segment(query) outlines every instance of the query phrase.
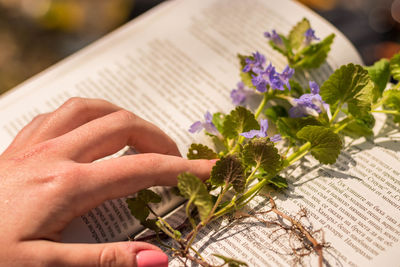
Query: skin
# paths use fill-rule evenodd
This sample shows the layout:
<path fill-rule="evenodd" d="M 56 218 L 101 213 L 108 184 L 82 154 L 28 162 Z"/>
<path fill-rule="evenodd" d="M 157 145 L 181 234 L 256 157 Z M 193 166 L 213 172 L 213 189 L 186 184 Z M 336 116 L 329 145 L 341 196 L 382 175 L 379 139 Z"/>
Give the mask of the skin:
<path fill-rule="evenodd" d="M 0 257 L 0 265 L 5 266 L 136 266 L 136 254 L 141 250 L 161 250 L 155 246 L 141 242 L 124 242 L 101 244 L 64 244 L 59 242 L 62 230 L 72 219 L 85 213 L 107 200 L 126 196 L 145 188 L 156 185 L 175 185 L 177 174 L 188 171 L 203 179 L 208 177 L 214 162 L 206 160 L 186 160 L 181 157 L 176 145 L 167 135 L 154 125 L 121 108 L 103 100 L 95 99 L 72 98 L 53 112 L 37 116 L 25 127 L 19 133 L 11 144 L 0 157 Z M 96 160 L 118 151 L 127 145 L 131 146 L 142 153 L 100 161 Z"/>

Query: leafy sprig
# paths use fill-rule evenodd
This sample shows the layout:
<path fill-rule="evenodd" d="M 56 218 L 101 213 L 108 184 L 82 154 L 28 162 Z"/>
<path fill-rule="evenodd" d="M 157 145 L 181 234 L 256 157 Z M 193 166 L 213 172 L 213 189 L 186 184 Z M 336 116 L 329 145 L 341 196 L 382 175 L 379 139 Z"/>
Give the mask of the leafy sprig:
<path fill-rule="evenodd" d="M 274 31 L 271 33 L 265 33 L 265 35 L 269 40 L 271 47 L 285 56 L 289 64 L 292 68 L 301 69 L 299 68 L 307 69 L 318 68 L 326 59 L 335 36 L 334 34 L 330 34 L 322 40 L 315 36 L 314 31 L 311 27 L 310 22 L 305 18 L 293 27 L 287 36 L 279 34 Z"/>

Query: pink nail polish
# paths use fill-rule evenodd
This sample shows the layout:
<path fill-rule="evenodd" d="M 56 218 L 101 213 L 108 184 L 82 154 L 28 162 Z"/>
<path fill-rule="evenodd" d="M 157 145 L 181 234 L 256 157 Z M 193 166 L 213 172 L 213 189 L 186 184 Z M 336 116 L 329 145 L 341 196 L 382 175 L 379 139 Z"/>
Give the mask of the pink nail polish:
<path fill-rule="evenodd" d="M 137 267 L 167 267 L 168 265 L 168 256 L 164 253 L 160 251 L 152 250 L 142 250 L 137 253 L 136 258 L 137 263 Z"/>

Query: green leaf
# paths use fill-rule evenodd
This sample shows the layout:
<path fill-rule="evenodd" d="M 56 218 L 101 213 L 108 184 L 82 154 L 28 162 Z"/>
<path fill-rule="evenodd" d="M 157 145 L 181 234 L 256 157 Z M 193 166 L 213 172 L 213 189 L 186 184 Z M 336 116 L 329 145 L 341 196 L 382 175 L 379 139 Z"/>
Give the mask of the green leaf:
<path fill-rule="evenodd" d="M 288 184 L 287 179 L 279 175 L 277 175 L 270 179 L 269 183 L 273 185 L 274 186 L 279 189 L 286 188 L 288 187 Z"/>
<path fill-rule="evenodd" d="M 228 265 L 229 267 L 233 267 L 248 266 L 245 262 L 237 260 L 233 258 L 231 258 L 218 254 L 212 254 L 212 255 L 221 259 L 224 261 L 223 265 L 229 264 Z"/>
<path fill-rule="evenodd" d="M 213 150 L 206 146 L 201 144 L 192 144 L 189 149 L 189 150 L 187 154 L 187 158 L 192 160 L 195 159 L 214 159 L 218 158 L 218 156 Z"/>
<path fill-rule="evenodd" d="M 212 184 L 218 186 L 223 186 L 227 182 L 232 185 L 236 192 L 243 192 L 245 184 L 245 179 L 243 166 L 241 160 L 237 156 L 233 155 L 228 155 L 224 157 L 217 161 L 211 172 L 211 177 L 210 179 Z"/>
<path fill-rule="evenodd" d="M 317 68 L 323 63 L 324 63 L 330 50 L 331 45 L 335 36 L 336 35 L 332 34 L 323 39 L 320 43 L 311 44 L 296 54 L 296 56 L 302 58 L 294 63 L 293 68 Z"/>
<path fill-rule="evenodd" d="M 215 126 L 219 132 L 222 132 L 223 128 L 223 124 L 225 119 L 225 114 L 218 112 L 213 114 L 212 122 Z"/>
<path fill-rule="evenodd" d="M 284 36 L 283 35 L 278 33 L 278 34 L 282 40 L 284 46 L 275 44 L 272 40 L 268 42 L 271 47 L 275 50 L 287 57 L 290 55 L 288 54 L 292 54 L 291 50 L 292 51 L 289 40 Z"/>
<path fill-rule="evenodd" d="M 183 173 L 178 176 L 178 187 L 182 195 L 189 200 L 189 203 L 193 203 L 197 207 L 199 214 L 201 220 L 204 221 L 209 214 L 213 206 L 211 195 L 209 194 L 205 185 L 201 180 L 194 175 L 189 173 Z"/>
<path fill-rule="evenodd" d="M 383 106 L 387 109 L 389 109 L 397 111 L 400 113 L 400 90 L 392 89 L 384 92 L 383 97 Z M 400 115 L 395 115 L 394 117 L 394 121 L 396 122 L 400 122 Z"/>
<path fill-rule="evenodd" d="M 395 80 L 400 81 L 400 53 L 397 53 L 391 58 L 390 63 L 390 71 L 392 76 Z"/>
<path fill-rule="evenodd" d="M 128 207 L 132 215 L 140 221 L 145 221 L 148 216 L 150 212 L 147 206 L 147 203 L 146 203 L 142 200 L 138 198 L 128 198 L 126 201 L 128 205 Z"/>
<path fill-rule="evenodd" d="M 143 202 L 148 203 L 159 203 L 161 202 L 161 198 L 158 194 L 153 191 L 148 189 L 143 189 L 145 190 L 140 190 L 137 195 L 137 198 L 142 200 Z"/>
<path fill-rule="evenodd" d="M 144 189 L 144 190 L 139 191 L 135 197 L 126 199 L 126 203 L 127 203 L 132 215 L 139 220 L 140 220 L 143 225 L 145 225 L 146 218 L 147 218 L 150 213 L 148 206 L 149 203 L 159 203 L 161 202 L 161 198 L 158 194 L 153 191 L 148 189 Z"/>
<path fill-rule="evenodd" d="M 373 102 L 375 102 L 381 97 L 384 90 L 390 78 L 390 65 L 388 60 L 386 59 L 382 59 L 374 63 L 374 65 L 366 67 L 365 68 L 368 72 L 371 78 L 375 85 L 373 92 Z"/>
<path fill-rule="evenodd" d="M 331 129 L 321 126 L 306 126 L 300 130 L 297 134 L 297 138 L 303 139 L 311 143 L 311 154 L 318 160 L 322 163 L 327 164 L 331 164 L 335 163 L 337 158 L 340 153 L 342 147 L 342 143 L 340 138 L 338 134 L 334 133 Z"/>
<path fill-rule="evenodd" d="M 270 121 L 275 122 L 280 118 L 283 117 L 287 117 L 288 115 L 288 114 L 285 108 L 279 105 L 278 105 L 267 108 L 264 112 L 264 113 Z"/>
<path fill-rule="evenodd" d="M 224 137 L 229 138 L 236 138 L 240 133 L 249 131 L 253 129 L 259 129 L 260 127 L 252 112 L 241 106 L 237 106 L 235 110 L 231 111 L 231 113 L 225 117 L 222 133 Z"/>
<path fill-rule="evenodd" d="M 289 94 L 293 97 L 299 97 L 303 94 L 305 93 L 305 92 L 301 85 L 297 82 L 291 79 L 290 78 L 289 82 L 291 89 L 291 93 Z"/>
<path fill-rule="evenodd" d="M 342 66 L 333 73 L 323 84 L 320 90 L 320 94 L 323 100 L 335 108 L 339 103 L 342 104 L 347 103 L 349 112 L 355 117 L 360 117 L 365 115 L 371 110 L 372 95 L 372 91 L 374 87 L 374 84 L 370 78 L 368 72 L 360 65 L 349 64 Z"/>
<path fill-rule="evenodd" d="M 308 116 L 310 117 L 293 118 L 287 117 L 283 118 L 279 118 L 277 122 L 277 126 L 281 135 L 284 136 L 294 139 L 297 139 L 297 132 L 307 125 L 321 125 L 321 123 L 314 117 Z"/>
<path fill-rule="evenodd" d="M 303 43 L 305 36 L 305 32 L 311 27 L 309 21 L 305 18 L 303 18 L 303 20 L 293 27 L 289 34 L 289 42 L 293 50 L 294 49 L 298 49 Z"/>
<path fill-rule="evenodd" d="M 248 58 L 249 58 L 254 61 L 254 57 L 252 56 L 247 56 L 239 54 L 236 56 L 238 56 L 240 63 L 240 76 L 242 81 L 247 87 L 256 89 L 252 82 L 252 77 L 251 75 L 256 73 L 251 72 L 253 71 L 247 72 L 243 72 L 243 70 L 246 64 L 245 60 Z"/>
<path fill-rule="evenodd" d="M 343 129 L 343 133 L 350 136 L 354 138 L 365 137 L 373 136 L 373 134 L 374 134 L 372 129 L 375 123 L 375 119 L 373 115 L 369 114 L 366 115 L 366 116 L 359 118 L 356 119 L 347 125 L 345 129 Z"/>
<path fill-rule="evenodd" d="M 242 156 L 244 163 L 249 166 L 259 166 L 265 171 L 269 173 L 276 173 L 277 169 L 281 166 L 281 158 L 279 154 L 277 149 L 274 147 L 274 143 L 269 140 L 269 138 L 255 138 L 251 139 L 249 143 L 245 145 L 243 149 Z"/>

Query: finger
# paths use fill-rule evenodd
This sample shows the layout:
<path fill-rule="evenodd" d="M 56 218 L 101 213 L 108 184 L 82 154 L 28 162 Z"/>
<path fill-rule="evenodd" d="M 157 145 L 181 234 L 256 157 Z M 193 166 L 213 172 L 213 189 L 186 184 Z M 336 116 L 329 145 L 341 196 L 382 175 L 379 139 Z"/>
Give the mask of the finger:
<path fill-rule="evenodd" d="M 46 116 L 34 133 L 28 144 L 34 144 L 57 137 L 66 133 L 92 120 L 106 115 L 121 109 L 121 108 L 104 100 L 98 99 L 91 99 L 75 97 L 71 98 L 54 111 Z"/>
<path fill-rule="evenodd" d="M 48 113 L 43 113 L 45 114 L 40 114 L 33 118 L 31 122 L 27 124 L 24 128 L 20 130 L 12 142 L 7 148 L 4 152 L 5 153 L 10 153 L 11 150 L 15 150 L 22 147 L 26 147 L 26 143 L 37 130 L 48 115 Z"/>
<path fill-rule="evenodd" d="M 91 162 L 95 160 L 114 153 L 118 151 L 127 145 L 132 146 L 137 150 L 144 153 L 152 152 L 156 153 L 172 155 L 180 155 L 179 151 L 174 141 L 161 130 L 153 124 L 144 120 L 130 112 L 125 110 L 120 110 L 107 115 L 101 118 L 91 121 L 60 137 L 57 141 L 67 157 L 79 162 Z"/>
<path fill-rule="evenodd" d="M 188 160 L 180 157 L 165 155 L 148 153 L 121 157 L 92 163 L 82 167 L 81 177 L 86 177 L 83 179 L 78 177 L 76 182 L 76 196 L 72 199 L 80 199 L 79 195 L 91 195 L 90 199 L 86 199 L 91 203 L 84 203 L 80 202 L 79 207 L 82 207 L 77 212 L 82 213 L 91 208 L 93 208 L 106 200 L 124 197 L 140 190 L 156 185 L 173 186 L 177 184 L 177 176 L 182 173 L 189 172 L 203 180 L 207 179 L 210 175 L 211 170 L 215 163 L 215 160 Z"/>
<path fill-rule="evenodd" d="M 84 266 L 112 267 L 129 266 L 133 267 L 168 266 L 168 257 L 157 246 L 142 242 L 123 242 L 99 244 L 68 244 L 56 243 L 49 241 L 26 241 L 24 245 L 25 257 L 33 257 L 26 263 L 32 263 L 33 259 L 43 263 L 44 266 L 73 266 L 86 267 Z"/>

